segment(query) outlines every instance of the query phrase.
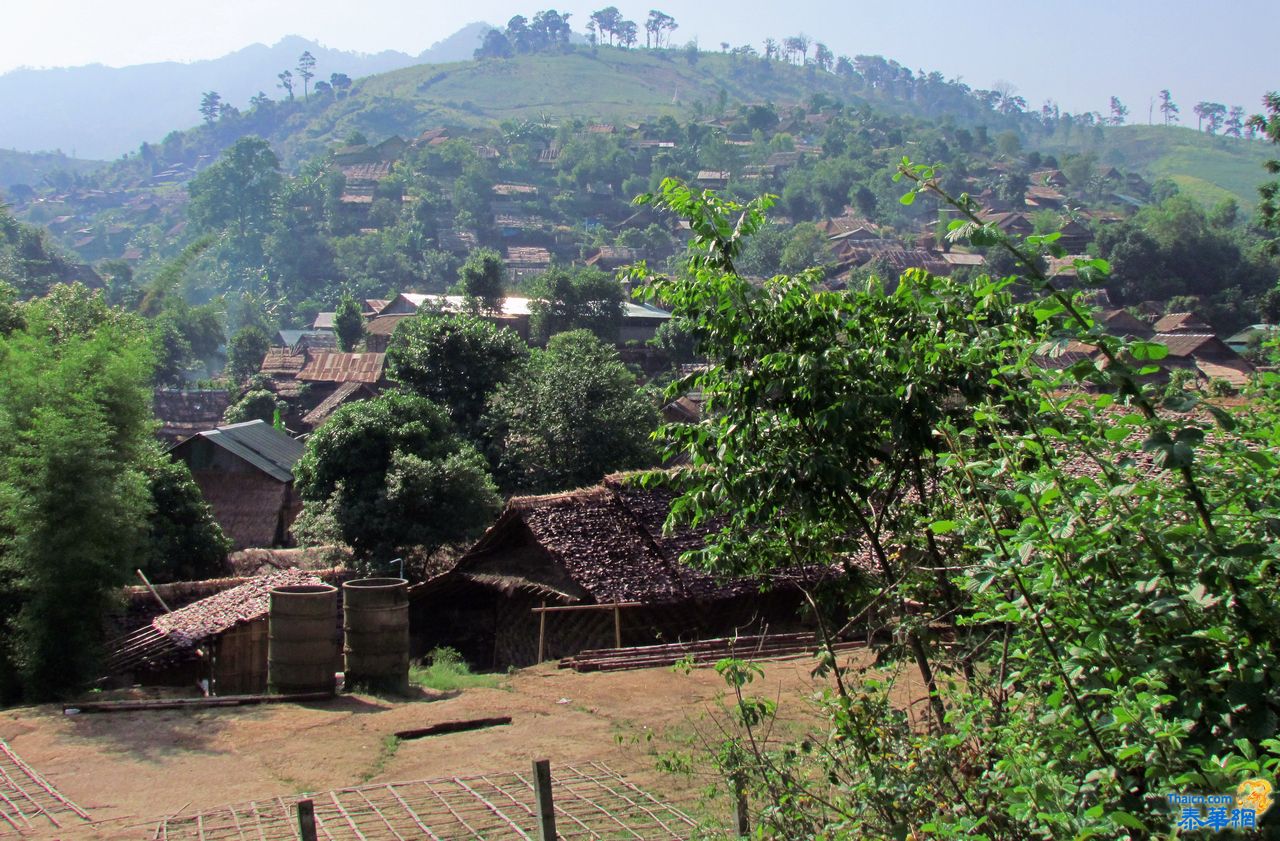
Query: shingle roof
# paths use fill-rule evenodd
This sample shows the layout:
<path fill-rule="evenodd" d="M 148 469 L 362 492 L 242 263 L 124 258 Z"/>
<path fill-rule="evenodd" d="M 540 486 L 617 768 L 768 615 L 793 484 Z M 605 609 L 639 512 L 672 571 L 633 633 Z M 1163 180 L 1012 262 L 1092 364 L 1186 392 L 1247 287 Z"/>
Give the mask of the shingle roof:
<path fill-rule="evenodd" d="M 306 363 L 297 375 L 297 379 L 303 381 L 376 383 L 383 377 L 384 353 L 348 353 L 321 351 L 309 355 Z"/>
<path fill-rule="evenodd" d="M 1169 313 L 1162 317 L 1155 323 L 1154 328 L 1157 333 L 1190 332 L 1199 333 L 1212 333 L 1212 328 L 1193 312 L 1179 312 L 1177 313 Z"/>
<path fill-rule="evenodd" d="M 290 482 L 293 478 L 292 468 L 304 451 L 304 445 L 259 419 L 200 432 L 192 438 L 202 438 L 228 451 L 282 482 Z"/>

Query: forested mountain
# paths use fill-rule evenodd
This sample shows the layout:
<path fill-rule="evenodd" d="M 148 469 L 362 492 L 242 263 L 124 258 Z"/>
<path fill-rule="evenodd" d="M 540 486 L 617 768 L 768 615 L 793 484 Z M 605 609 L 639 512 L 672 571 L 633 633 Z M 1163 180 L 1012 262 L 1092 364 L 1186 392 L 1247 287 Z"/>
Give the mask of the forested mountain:
<path fill-rule="evenodd" d="M 294 73 L 299 55 L 307 51 L 314 57 L 317 80 L 327 80 L 336 72 L 352 79 L 414 65 L 454 61 L 469 58 L 490 26 L 475 22 L 415 56 L 390 50 L 371 55 L 333 49 L 297 36 L 290 36 L 269 47 L 258 43 L 217 59 L 187 63 L 165 62 L 115 68 L 97 65 L 70 68 L 18 69 L 0 76 L 0 145 L 26 151 L 61 150 L 73 156 L 109 159 L 198 121 L 201 94 L 214 89 L 228 105 L 243 109 L 258 92 L 280 93 L 278 75 L 287 69 Z"/>

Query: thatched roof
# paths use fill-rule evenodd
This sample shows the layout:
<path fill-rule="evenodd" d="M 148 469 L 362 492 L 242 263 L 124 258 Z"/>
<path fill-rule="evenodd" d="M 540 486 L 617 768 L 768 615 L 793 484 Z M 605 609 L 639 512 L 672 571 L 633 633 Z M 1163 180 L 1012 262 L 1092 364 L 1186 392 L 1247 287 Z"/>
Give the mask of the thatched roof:
<path fill-rule="evenodd" d="M 666 536 L 662 531 L 674 495 L 668 490 L 639 488 L 620 475 L 607 477 L 601 485 L 566 493 L 513 498 L 499 519 L 461 559 L 452 570 L 414 589 L 416 598 L 466 581 L 510 593 L 519 590 L 562 602 L 600 603 L 641 602 L 652 605 L 729 598 L 759 591 L 760 581 L 741 579 L 723 581 L 680 562 L 680 555 L 703 544 L 708 529 L 683 529 Z"/>

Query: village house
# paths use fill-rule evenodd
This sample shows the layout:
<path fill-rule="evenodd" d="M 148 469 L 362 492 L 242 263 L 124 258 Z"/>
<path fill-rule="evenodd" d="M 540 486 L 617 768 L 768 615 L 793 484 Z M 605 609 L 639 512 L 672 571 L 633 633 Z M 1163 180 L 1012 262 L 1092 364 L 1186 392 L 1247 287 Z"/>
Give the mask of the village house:
<path fill-rule="evenodd" d="M 149 686 L 201 686 L 214 696 L 266 693 L 268 686 L 268 644 L 270 592 L 275 587 L 309 585 L 341 581 L 333 572 L 323 575 L 287 568 L 239 582 L 221 580 L 208 582 L 217 592 L 157 617 L 114 643 L 105 663 L 109 674 L 121 682 Z M 340 626 L 336 623 L 333 630 L 336 641 Z M 341 671 L 341 663 L 335 659 L 335 671 Z"/>
<path fill-rule="evenodd" d="M 765 589 L 758 580 L 720 581 L 679 561 L 681 554 L 702 544 L 706 531 L 681 530 L 669 535 L 662 530 L 673 497 L 669 491 L 636 487 L 623 475 L 614 475 L 598 486 L 565 493 L 512 499 L 500 517 L 450 571 L 411 589 L 411 644 L 416 655 L 443 644 L 458 649 L 475 665 L 486 667 L 527 666 L 544 659 L 560 658 L 588 649 L 614 646 L 619 639 L 627 646 L 794 628 L 805 622 L 800 593 L 783 583 Z M 545 606 L 577 608 L 549 613 L 534 612 Z M 822 572 L 809 571 L 808 578 L 817 579 Z"/>
<path fill-rule="evenodd" d="M 153 391 L 153 409 L 155 416 L 161 423 L 157 436 L 167 444 L 175 444 L 203 431 L 218 426 L 230 403 L 229 394 L 225 389 L 174 389 L 158 388 Z"/>
<path fill-rule="evenodd" d="M 260 419 L 199 432 L 170 448 L 169 457 L 185 462 L 212 511 L 214 518 L 233 542 L 233 548 L 284 546 L 290 541 L 289 530 L 301 509 L 301 501 L 293 491 L 293 469 L 304 450 L 304 445 Z"/>

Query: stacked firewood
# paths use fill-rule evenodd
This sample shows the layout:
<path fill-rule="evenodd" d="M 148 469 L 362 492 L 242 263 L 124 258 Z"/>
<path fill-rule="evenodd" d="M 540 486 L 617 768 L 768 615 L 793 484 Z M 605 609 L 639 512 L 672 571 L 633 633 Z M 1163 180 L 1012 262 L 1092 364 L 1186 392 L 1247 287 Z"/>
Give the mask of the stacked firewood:
<path fill-rule="evenodd" d="M 558 667 L 574 669 L 579 672 L 624 670 L 657 667 L 668 667 L 683 661 L 695 665 L 708 665 L 730 657 L 752 661 L 816 653 L 820 644 L 813 633 L 782 634 L 720 638 L 693 642 L 634 647 L 587 650 L 561 660 Z M 838 642 L 833 647 L 838 651 L 864 646 L 863 642 Z"/>

